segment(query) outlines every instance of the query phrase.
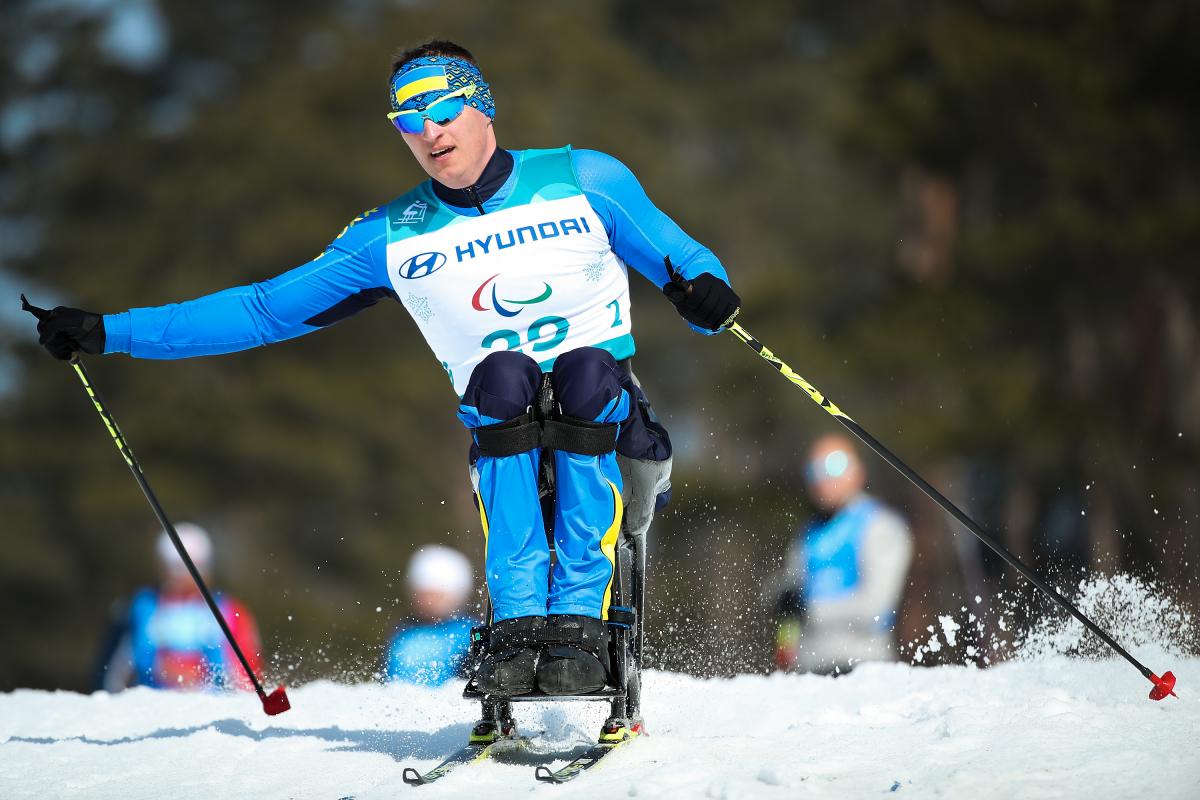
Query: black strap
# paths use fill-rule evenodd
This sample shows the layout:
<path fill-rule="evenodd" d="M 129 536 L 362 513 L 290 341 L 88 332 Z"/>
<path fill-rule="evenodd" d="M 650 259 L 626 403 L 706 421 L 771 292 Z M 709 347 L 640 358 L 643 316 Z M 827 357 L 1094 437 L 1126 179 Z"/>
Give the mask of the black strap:
<path fill-rule="evenodd" d="M 540 643 L 550 648 L 566 645 L 586 651 L 598 657 L 602 656 L 601 648 L 605 645 L 606 640 L 602 636 L 587 636 L 581 627 L 564 627 L 550 625 L 539 631 L 538 638 Z"/>
<path fill-rule="evenodd" d="M 577 418 L 562 416 L 558 419 L 550 419 L 543 421 L 542 446 L 546 448 L 564 451 L 584 455 L 600 455 L 613 452 L 617 445 L 618 423 L 597 423 Z"/>
<path fill-rule="evenodd" d="M 542 641 L 542 635 L 545 628 L 541 625 L 534 627 L 527 625 L 510 625 L 498 624 L 491 627 L 488 633 L 490 650 L 494 652 L 508 648 L 539 645 Z"/>
<path fill-rule="evenodd" d="M 501 457 L 519 454 L 539 447 L 542 437 L 539 423 L 533 417 L 532 413 L 527 413 L 519 417 L 507 421 L 473 429 L 479 450 L 482 455 L 493 457 Z"/>
<path fill-rule="evenodd" d="M 608 622 L 610 626 L 631 627 L 636 623 L 636 609 L 614 606 L 610 606 L 608 610 Z"/>
<path fill-rule="evenodd" d="M 474 428 L 473 432 L 481 455 L 492 457 L 503 457 L 519 454 L 539 447 L 585 455 L 602 455 L 615 451 L 619 430 L 619 423 L 601 423 L 554 413 L 553 392 L 549 375 L 546 374 L 539 389 L 536 408 L 530 407 L 524 415 L 500 423 Z"/>
<path fill-rule="evenodd" d="M 581 645 L 584 640 L 582 629 L 578 627 L 572 627 L 561 629 L 556 626 L 548 626 L 538 631 L 538 640 L 544 644 L 562 644 Z"/>

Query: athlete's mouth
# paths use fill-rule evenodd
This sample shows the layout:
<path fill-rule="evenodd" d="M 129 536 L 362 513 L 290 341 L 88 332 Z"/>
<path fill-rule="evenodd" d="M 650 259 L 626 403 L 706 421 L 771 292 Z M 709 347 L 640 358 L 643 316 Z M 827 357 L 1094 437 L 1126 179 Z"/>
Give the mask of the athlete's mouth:
<path fill-rule="evenodd" d="M 431 151 L 431 157 L 436 160 L 440 158 L 445 156 L 455 149 L 454 146 L 447 147 Z"/>

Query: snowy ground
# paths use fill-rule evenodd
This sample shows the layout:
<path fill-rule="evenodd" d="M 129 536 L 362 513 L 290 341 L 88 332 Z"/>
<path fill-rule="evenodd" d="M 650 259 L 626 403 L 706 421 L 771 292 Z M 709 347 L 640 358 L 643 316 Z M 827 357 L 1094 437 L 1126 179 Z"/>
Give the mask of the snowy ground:
<path fill-rule="evenodd" d="M 437 690 L 321 682 L 290 690 L 293 711 L 268 719 L 252 695 L 168 694 L 141 689 L 112 696 L 22 690 L 0 696 L 0 797 L 93 799 L 344 798 L 510 796 L 693 798 L 847 798 L 880 796 L 982 798 L 1200 798 L 1200 658 L 1164 660 L 1145 655 L 1152 668 L 1175 670 L 1180 698 L 1155 703 L 1145 697 L 1151 685 L 1123 661 L 1075 661 L 1059 656 L 987 669 L 870 664 L 842 678 L 784 675 L 706 681 L 674 674 L 649 673 L 645 712 L 650 735 L 629 745 L 600 768 L 563 787 L 535 784 L 532 766 L 489 763 L 467 767 L 434 785 L 411 789 L 400 781 L 403 766 L 429 767 L 465 739 L 476 709 L 452 688 Z M 598 734 L 605 706 L 593 703 L 518 705 L 518 722 L 563 759 Z"/>

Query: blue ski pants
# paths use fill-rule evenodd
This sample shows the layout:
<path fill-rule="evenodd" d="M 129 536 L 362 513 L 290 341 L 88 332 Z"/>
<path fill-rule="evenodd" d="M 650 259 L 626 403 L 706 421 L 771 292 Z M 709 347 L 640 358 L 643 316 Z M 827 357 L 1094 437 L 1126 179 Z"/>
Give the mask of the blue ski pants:
<path fill-rule="evenodd" d="M 569 613 L 605 620 L 610 599 L 616 546 L 622 523 L 622 481 L 615 450 L 599 455 L 588 455 L 552 450 L 556 475 L 556 499 L 552 526 L 557 557 L 552 576 L 542 506 L 537 493 L 541 449 L 500 457 L 483 455 L 473 446 L 473 476 L 485 537 L 485 568 L 495 621 L 519 617 Z M 607 351 L 585 346 L 557 357 L 550 375 L 555 399 L 561 414 L 593 422 L 618 424 L 618 448 L 641 447 L 637 429 L 642 421 L 635 408 L 629 378 Z M 459 419 L 470 429 L 513 420 L 535 405 L 542 378 L 541 368 L 532 358 L 516 351 L 490 353 L 473 371 L 458 411 Z"/>

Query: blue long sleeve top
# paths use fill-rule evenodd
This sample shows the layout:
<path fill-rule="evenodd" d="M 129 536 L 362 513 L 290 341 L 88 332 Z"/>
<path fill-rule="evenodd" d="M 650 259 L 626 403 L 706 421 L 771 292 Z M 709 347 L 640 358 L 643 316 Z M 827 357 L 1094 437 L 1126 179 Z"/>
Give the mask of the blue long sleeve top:
<path fill-rule="evenodd" d="M 183 302 L 105 315 L 106 353 L 128 353 L 138 358 L 171 359 L 232 352 L 290 339 L 330 325 L 389 297 L 397 299 L 386 271 L 387 216 L 383 208 L 372 209 L 355 218 L 317 259 L 273 278 Z M 586 199 L 603 222 L 613 250 L 621 260 L 661 288 L 669 280 L 663 260 L 668 254 L 677 270 L 688 280 L 706 271 L 729 283 L 726 271 L 712 252 L 685 233 L 676 223 L 653 204 L 633 173 L 617 159 L 594 150 L 571 150 L 572 163 Z M 513 187 L 513 163 L 523 157 L 523 151 L 497 151 L 485 174 L 494 185 L 479 206 L 445 202 L 455 213 L 472 216 L 490 211 L 502 204 Z M 435 192 L 444 201 L 458 192 L 435 183 Z M 699 333 L 713 333 L 692 325 Z"/>

